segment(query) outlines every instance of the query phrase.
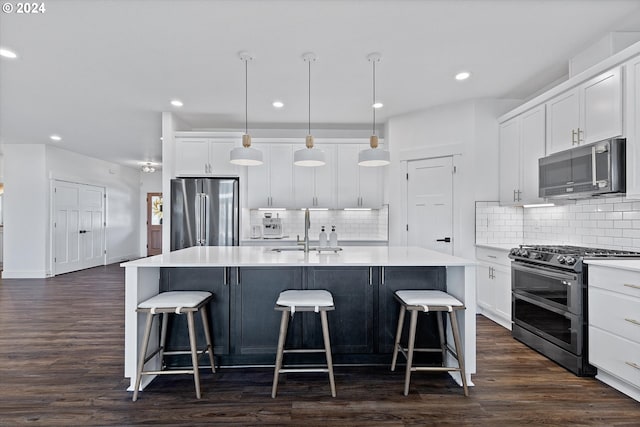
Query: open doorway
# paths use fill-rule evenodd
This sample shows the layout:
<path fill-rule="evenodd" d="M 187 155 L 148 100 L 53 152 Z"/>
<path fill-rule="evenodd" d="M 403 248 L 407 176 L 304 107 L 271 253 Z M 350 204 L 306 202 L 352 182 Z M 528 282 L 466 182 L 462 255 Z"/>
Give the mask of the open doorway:
<path fill-rule="evenodd" d="M 162 253 L 162 234 L 163 212 L 163 208 L 162 193 L 147 193 L 147 256 L 157 255 Z"/>

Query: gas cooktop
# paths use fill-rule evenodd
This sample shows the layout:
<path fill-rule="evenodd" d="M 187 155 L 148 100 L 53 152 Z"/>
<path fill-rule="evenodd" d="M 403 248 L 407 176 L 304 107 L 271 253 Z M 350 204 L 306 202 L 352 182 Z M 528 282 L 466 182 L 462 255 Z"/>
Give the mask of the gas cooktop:
<path fill-rule="evenodd" d="M 640 258 L 640 252 L 577 246 L 563 245 L 521 245 L 517 248 L 511 249 L 509 256 L 512 259 L 526 262 L 534 264 L 548 265 L 563 268 L 569 268 L 575 270 L 580 270 L 583 258 Z"/>

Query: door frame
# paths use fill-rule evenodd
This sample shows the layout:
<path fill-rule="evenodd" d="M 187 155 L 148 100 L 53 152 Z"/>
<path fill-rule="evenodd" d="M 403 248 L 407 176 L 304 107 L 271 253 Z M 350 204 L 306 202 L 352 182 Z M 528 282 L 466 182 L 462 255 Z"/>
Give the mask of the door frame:
<path fill-rule="evenodd" d="M 162 192 L 147 192 L 145 197 L 146 213 L 146 256 L 152 256 L 149 255 L 150 233 L 152 224 L 151 223 L 151 198 L 154 196 L 158 196 L 162 198 L 162 211 L 163 213 L 162 222 L 160 225 L 161 229 L 161 239 L 163 238 L 162 233 L 163 235 L 164 217 L 164 198 Z M 162 245 L 161 245 L 159 254 L 162 254 Z"/>
<path fill-rule="evenodd" d="M 445 155 L 443 156 L 432 157 L 421 159 L 413 159 L 405 161 L 406 174 L 407 178 L 405 182 L 404 191 L 406 197 L 404 205 L 406 213 L 406 224 L 409 225 L 409 214 L 410 210 L 409 205 L 410 202 L 409 197 L 409 185 L 410 181 L 408 177 L 409 164 L 413 162 L 426 161 L 438 159 L 451 158 L 451 166 L 453 170 L 451 173 L 451 212 L 450 210 L 451 218 L 451 249 L 452 255 L 455 254 L 455 246 L 457 234 L 455 220 L 455 210 L 456 206 L 455 201 L 455 181 L 456 167 L 454 155 Z M 405 229 L 405 242 L 408 244 L 410 234 L 408 229 Z"/>
<path fill-rule="evenodd" d="M 56 276 L 55 267 L 55 217 L 55 193 L 56 183 L 60 182 L 97 187 L 102 189 L 104 194 L 103 207 L 103 217 L 104 227 L 103 246 L 102 265 L 107 265 L 107 247 L 108 231 L 107 227 L 108 197 L 108 191 L 106 186 L 96 183 L 81 182 L 80 180 L 59 178 L 50 175 L 49 184 L 49 258 L 49 264 L 47 270 L 46 277 L 52 277 Z"/>
<path fill-rule="evenodd" d="M 408 173 L 408 162 L 418 160 L 426 160 L 435 158 L 451 156 L 454 169 L 452 188 L 452 213 L 453 225 L 452 229 L 453 251 L 453 256 L 458 256 L 463 249 L 464 245 L 460 238 L 461 229 L 460 194 L 462 190 L 461 172 L 460 165 L 463 164 L 463 144 L 453 144 L 451 145 L 438 145 L 430 147 L 402 150 L 399 154 L 400 165 L 399 169 L 400 173 L 400 182 L 404 182 L 400 189 L 400 215 L 405 224 L 408 225 L 408 183 L 406 178 Z M 400 235 L 401 240 L 400 244 L 404 246 L 408 246 L 408 232 L 405 225 L 403 231 Z"/>

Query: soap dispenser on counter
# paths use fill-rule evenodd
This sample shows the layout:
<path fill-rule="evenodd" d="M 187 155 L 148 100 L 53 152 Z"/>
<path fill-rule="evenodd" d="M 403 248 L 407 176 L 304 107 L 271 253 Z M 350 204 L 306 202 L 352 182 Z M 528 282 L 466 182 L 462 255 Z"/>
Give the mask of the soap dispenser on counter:
<path fill-rule="evenodd" d="M 332 230 L 329 235 L 329 246 L 334 248 L 338 246 L 338 242 L 336 228 L 334 224 L 332 227 Z"/>
<path fill-rule="evenodd" d="M 321 231 L 319 234 L 319 247 L 323 248 L 327 246 L 327 234 L 325 231 L 325 226 L 323 226 L 321 227 Z"/>

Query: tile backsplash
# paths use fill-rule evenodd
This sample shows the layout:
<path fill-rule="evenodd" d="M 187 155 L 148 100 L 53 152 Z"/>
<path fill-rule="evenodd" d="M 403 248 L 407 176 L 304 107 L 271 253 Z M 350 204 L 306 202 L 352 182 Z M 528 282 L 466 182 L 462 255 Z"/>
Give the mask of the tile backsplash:
<path fill-rule="evenodd" d="M 476 243 L 490 243 L 561 244 L 598 247 L 612 249 L 640 251 L 640 201 L 627 200 L 623 197 L 581 199 L 572 204 L 560 206 L 538 208 L 500 207 L 498 202 L 476 202 Z M 521 233 L 517 229 L 519 220 L 521 227 Z"/>
<path fill-rule="evenodd" d="M 388 206 L 379 209 L 358 211 L 332 210 L 314 210 L 310 211 L 311 226 L 309 232 L 310 240 L 317 240 L 323 224 L 328 235 L 331 230 L 331 226 L 335 225 L 339 240 L 388 240 Z M 283 234 L 294 240 L 298 234 L 302 240 L 304 233 L 304 210 L 268 211 L 250 210 L 250 225 L 262 225 L 262 220 L 265 212 L 271 212 L 273 217 L 279 216 L 282 220 L 283 228 Z"/>

